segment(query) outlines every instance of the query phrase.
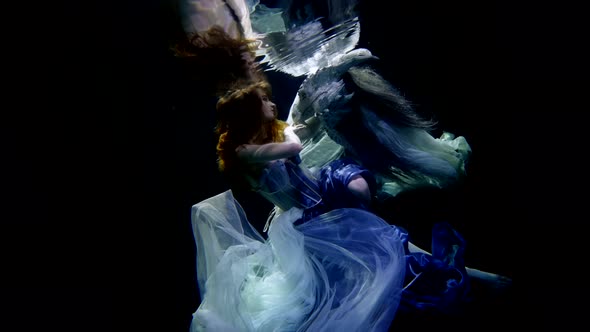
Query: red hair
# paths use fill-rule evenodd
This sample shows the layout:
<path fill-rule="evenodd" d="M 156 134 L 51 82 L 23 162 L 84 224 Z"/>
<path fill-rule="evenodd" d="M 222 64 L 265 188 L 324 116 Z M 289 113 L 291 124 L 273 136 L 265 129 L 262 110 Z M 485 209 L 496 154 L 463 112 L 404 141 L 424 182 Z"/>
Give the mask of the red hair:
<path fill-rule="evenodd" d="M 222 91 L 226 91 L 234 82 L 245 78 L 250 74 L 247 70 L 248 66 L 243 57 L 244 52 L 250 53 L 251 57 L 255 59 L 256 40 L 241 38 L 237 39 L 231 37 L 221 26 L 215 25 L 206 31 L 195 33 L 182 40 L 173 46 L 171 48 L 175 57 L 181 59 L 186 70 L 184 72 L 193 78 L 208 80 L 212 81 L 215 87 L 217 95 L 221 95 Z M 257 81 L 264 79 L 264 75 L 260 70 L 255 73 Z"/>
<path fill-rule="evenodd" d="M 276 119 L 269 122 L 264 122 L 262 114 L 262 102 L 257 91 L 262 91 L 270 97 L 271 93 L 270 83 L 264 81 L 260 81 L 255 83 L 251 83 L 227 93 L 224 97 L 220 98 L 216 106 L 218 118 L 218 122 L 216 128 L 216 133 L 219 137 L 217 147 L 218 163 L 219 169 L 223 172 L 232 171 L 234 167 L 236 159 L 235 150 L 239 145 L 246 144 L 258 134 L 264 132 L 267 136 L 255 144 L 264 144 L 274 142 L 283 142 L 285 139 L 284 134 L 284 130 L 288 125 L 286 122 Z"/>

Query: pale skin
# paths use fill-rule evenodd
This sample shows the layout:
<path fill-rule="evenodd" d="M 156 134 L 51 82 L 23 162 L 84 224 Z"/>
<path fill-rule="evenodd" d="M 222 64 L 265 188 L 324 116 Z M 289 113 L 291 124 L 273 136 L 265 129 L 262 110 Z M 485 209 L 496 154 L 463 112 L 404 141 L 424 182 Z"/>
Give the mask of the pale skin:
<path fill-rule="evenodd" d="M 276 143 L 256 144 L 256 137 L 250 140 L 248 144 L 241 145 L 235 150 L 239 159 L 247 164 L 263 164 L 276 160 L 284 159 L 298 155 L 302 148 L 301 141 L 298 135 L 295 134 L 295 128 L 291 127 L 287 127 L 284 132 L 285 134 L 285 141 Z M 362 176 L 357 175 L 348 183 L 348 189 L 354 195 L 366 203 L 371 202 L 371 195 L 368 184 Z M 271 121 L 275 119 L 277 114 L 276 106 L 263 91 L 258 91 L 262 104 L 262 113 L 264 121 Z"/>
<path fill-rule="evenodd" d="M 302 133 L 306 133 L 305 126 L 297 125 L 288 127 L 284 130 L 285 136 L 285 141 L 283 142 L 260 144 L 256 144 L 257 137 L 252 138 L 249 143 L 241 145 L 236 149 L 237 157 L 244 162 L 257 168 L 263 167 L 270 162 L 295 156 L 299 154 L 302 149 L 301 140 L 297 134 Z M 491 273 L 468 267 L 466 267 L 467 274 L 472 278 L 478 279 L 489 287 L 498 289 L 511 285 L 511 279 L 500 275 Z M 365 179 L 360 176 L 355 176 L 348 185 L 348 189 L 356 196 L 368 203 L 371 201 L 371 195 L 368 184 Z M 260 97 L 262 102 L 262 113 L 264 120 L 271 121 L 275 119 L 277 115 L 277 111 L 276 106 L 263 91 L 258 91 Z M 429 253 L 410 242 L 408 246 L 409 251 L 413 253 Z"/>
<path fill-rule="evenodd" d="M 491 288 L 495 288 L 497 289 L 509 286 L 511 283 L 511 279 L 500 275 L 468 267 L 466 267 L 467 274 L 472 278 L 480 280 Z M 306 120 L 305 120 L 303 124 L 295 124 L 294 126 L 290 127 L 294 134 L 304 140 L 313 137 L 319 128 L 321 123 L 317 117 L 312 117 Z M 363 182 L 357 192 L 361 195 L 368 195 L 363 197 L 369 202 L 371 198 L 367 187 L 365 192 L 364 186 L 366 186 L 366 181 Z M 420 253 L 431 254 L 410 242 L 409 243 L 408 248 L 411 253 Z M 350 187 L 355 187 L 356 183 L 351 182 L 349 189 L 354 192 Z"/>
<path fill-rule="evenodd" d="M 468 275 L 472 278 L 480 280 L 490 288 L 500 289 L 511 285 L 511 279 L 500 275 L 468 267 L 466 267 L 466 271 Z M 408 241 L 408 250 L 412 253 L 424 253 L 430 255 L 430 253 L 418 247 L 412 243 Z"/>

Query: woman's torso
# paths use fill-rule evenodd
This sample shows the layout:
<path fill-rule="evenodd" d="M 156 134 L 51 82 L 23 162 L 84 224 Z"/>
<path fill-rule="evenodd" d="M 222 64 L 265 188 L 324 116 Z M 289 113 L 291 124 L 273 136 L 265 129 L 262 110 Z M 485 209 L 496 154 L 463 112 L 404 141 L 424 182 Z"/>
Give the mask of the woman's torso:
<path fill-rule="evenodd" d="M 269 162 L 245 165 L 245 177 L 251 188 L 255 191 L 280 208 L 285 211 L 293 207 L 305 209 L 315 206 L 321 202 L 321 198 L 317 181 L 308 171 L 289 159 L 280 159 Z"/>

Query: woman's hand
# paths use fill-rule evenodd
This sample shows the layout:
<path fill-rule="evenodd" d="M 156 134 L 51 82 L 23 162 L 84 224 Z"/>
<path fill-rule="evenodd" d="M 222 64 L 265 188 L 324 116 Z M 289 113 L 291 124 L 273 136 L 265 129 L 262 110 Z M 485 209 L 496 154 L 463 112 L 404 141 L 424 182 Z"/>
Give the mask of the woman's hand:
<path fill-rule="evenodd" d="M 314 136 L 317 132 L 321 124 L 320 118 L 315 117 L 311 117 L 310 119 L 306 120 L 304 124 L 298 124 L 291 126 L 294 134 L 298 136 L 300 140 L 305 140 Z"/>

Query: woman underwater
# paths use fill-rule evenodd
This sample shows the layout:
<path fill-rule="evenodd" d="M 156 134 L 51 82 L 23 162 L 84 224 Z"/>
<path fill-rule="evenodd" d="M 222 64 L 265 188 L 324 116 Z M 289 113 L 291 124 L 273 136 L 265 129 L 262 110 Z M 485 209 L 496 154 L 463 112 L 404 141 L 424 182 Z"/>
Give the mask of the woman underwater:
<path fill-rule="evenodd" d="M 446 224 L 436 225 L 433 240 L 433 255 L 421 251 L 407 242 L 407 233 L 366 210 L 374 184 L 372 174 L 349 160 L 338 159 L 321 168 L 317 178 L 299 163 L 300 143 L 292 128 L 276 118 L 276 107 L 270 100 L 270 85 L 260 80 L 230 92 L 217 103 L 219 142 L 218 146 L 219 166 L 233 186 L 247 187 L 258 192 L 276 206 L 266 240 L 253 228 L 230 190 L 193 206 L 193 229 L 197 246 L 197 275 L 202 301 L 194 315 L 191 330 L 288 331 L 344 330 L 349 331 L 387 331 L 398 309 L 451 311 L 464 300 L 469 288 L 469 275 L 463 264 L 464 240 Z"/>
<path fill-rule="evenodd" d="M 297 163 L 297 156 L 301 147 L 290 126 L 276 118 L 276 108 L 269 98 L 269 85 L 263 80 L 232 92 L 218 102 L 219 168 L 232 179 L 256 190 L 278 207 L 270 225 L 266 241 L 251 227 L 229 191 L 193 207 L 193 225 L 197 242 L 198 278 L 203 300 L 193 319 L 192 331 L 230 328 L 240 331 L 311 331 L 344 329 L 348 331 L 384 331 L 388 329 L 399 305 L 405 271 L 403 232 L 370 212 L 357 208 L 338 208 L 345 205 L 362 207 L 370 197 L 368 183 L 363 177 L 371 175 L 357 165 L 337 160 L 324 169 L 321 178 L 317 180 Z"/>
<path fill-rule="evenodd" d="M 372 174 L 354 162 L 335 158 L 312 173 L 300 163 L 301 142 L 295 132 L 301 133 L 301 126 L 292 127 L 276 119 L 276 109 L 270 100 L 270 86 L 255 75 L 236 75 L 242 77 L 224 85 L 230 89 L 218 102 L 219 165 L 234 187 L 254 189 L 276 206 L 266 241 L 251 225 L 239 204 L 228 191 L 193 206 L 193 229 L 197 246 L 197 275 L 202 301 L 194 315 L 190 330 L 257 331 L 274 330 L 289 331 L 342 330 L 351 331 L 384 331 L 388 329 L 398 309 L 420 310 L 428 307 L 451 308 L 454 302 L 460 302 L 468 290 L 468 274 L 486 278 L 486 273 L 462 267 L 463 239 L 446 225 L 437 226 L 438 240 L 433 242 L 433 256 L 407 243 L 407 233 L 366 210 L 371 197 L 375 194 L 375 182 Z M 224 51 L 234 50 L 230 58 L 239 58 L 246 73 L 252 73 L 251 52 L 247 47 L 228 47 Z"/>

